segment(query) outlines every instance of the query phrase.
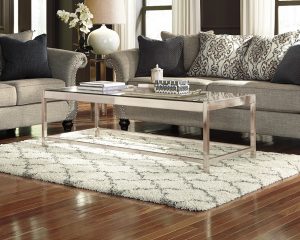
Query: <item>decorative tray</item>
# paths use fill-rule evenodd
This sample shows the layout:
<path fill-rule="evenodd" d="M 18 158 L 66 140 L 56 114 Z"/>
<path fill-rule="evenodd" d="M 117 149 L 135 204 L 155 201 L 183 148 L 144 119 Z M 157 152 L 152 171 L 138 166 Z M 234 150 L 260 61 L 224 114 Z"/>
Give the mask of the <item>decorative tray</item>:
<path fill-rule="evenodd" d="M 153 98 L 167 98 L 171 99 L 178 98 L 187 98 L 197 96 L 204 95 L 207 93 L 200 89 L 198 90 L 188 92 L 190 93 L 184 94 L 173 94 L 159 93 L 155 93 L 153 89 L 145 88 L 130 88 L 122 90 L 124 93 L 129 96 L 134 96 L 141 97 L 141 96 Z"/>

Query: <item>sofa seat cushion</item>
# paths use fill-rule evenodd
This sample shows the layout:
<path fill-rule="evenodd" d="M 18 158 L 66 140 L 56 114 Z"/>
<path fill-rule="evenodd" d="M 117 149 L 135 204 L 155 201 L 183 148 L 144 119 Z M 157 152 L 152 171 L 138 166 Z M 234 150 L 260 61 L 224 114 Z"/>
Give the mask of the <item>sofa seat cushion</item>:
<path fill-rule="evenodd" d="M 174 80 L 178 79 L 179 80 L 181 79 L 188 80 L 190 84 L 190 89 L 193 90 L 201 88 L 201 89 L 206 90 L 206 88 L 212 81 L 216 81 L 219 79 L 217 78 L 204 77 L 198 78 L 187 78 L 189 77 L 184 78 L 166 77 L 163 78 L 166 80 Z M 149 77 L 137 77 L 130 79 L 127 83 L 127 84 L 136 86 L 139 84 L 150 84 L 151 82 L 151 78 Z"/>
<path fill-rule="evenodd" d="M 0 84 L 0 107 L 4 107 L 15 106 L 17 102 L 17 95 L 15 87 L 5 84 Z"/>
<path fill-rule="evenodd" d="M 257 110 L 280 112 L 296 113 L 300 113 L 300 104 L 299 106 L 300 98 L 300 86 L 289 84 L 277 84 L 269 82 L 245 80 L 241 81 L 231 80 L 218 80 L 210 83 L 207 88 L 208 91 L 233 92 L 231 93 L 249 93 L 256 94 L 257 100 Z"/>
<path fill-rule="evenodd" d="M 61 80 L 57 79 L 49 78 L 43 78 L 39 79 L 35 79 L 17 80 L 1 82 L 14 87 L 15 87 L 17 94 L 17 105 L 24 105 L 36 103 L 42 102 L 41 101 L 43 90 L 51 88 L 58 88 L 65 87 L 65 82 Z"/>

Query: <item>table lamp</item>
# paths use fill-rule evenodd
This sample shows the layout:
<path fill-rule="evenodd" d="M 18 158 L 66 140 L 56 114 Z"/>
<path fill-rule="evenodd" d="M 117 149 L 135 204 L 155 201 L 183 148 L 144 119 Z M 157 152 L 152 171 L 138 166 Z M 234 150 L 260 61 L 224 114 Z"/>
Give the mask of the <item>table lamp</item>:
<path fill-rule="evenodd" d="M 85 0 L 85 4 L 87 5 L 91 12 L 94 16 L 93 21 L 94 24 L 102 24 L 101 27 L 95 30 L 90 33 L 87 41 L 89 45 L 93 48 L 93 52 L 98 55 L 106 55 L 114 52 L 118 50 L 120 43 L 120 39 L 117 32 L 107 28 L 104 24 L 122 24 L 126 22 L 124 4 L 124 0 Z"/>

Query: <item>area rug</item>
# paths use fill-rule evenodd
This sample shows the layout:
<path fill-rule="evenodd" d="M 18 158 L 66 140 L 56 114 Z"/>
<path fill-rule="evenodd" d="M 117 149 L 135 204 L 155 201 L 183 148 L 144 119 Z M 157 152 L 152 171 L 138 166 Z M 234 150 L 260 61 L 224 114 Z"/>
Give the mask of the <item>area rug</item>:
<path fill-rule="evenodd" d="M 180 160 L 175 160 L 170 157 L 153 156 L 137 153 L 128 153 L 117 150 L 105 150 L 98 147 L 84 146 L 80 144 L 72 144 L 49 141 L 47 147 L 43 147 L 39 138 L 0 146 L 0 172 L 30 178 L 116 195 L 156 203 L 163 204 L 173 207 L 193 211 L 202 211 L 210 209 L 238 198 L 244 195 L 299 173 L 300 169 L 300 156 L 274 153 L 257 152 L 257 159 L 251 159 L 248 154 L 223 161 L 211 166 L 209 175 L 203 171 L 202 160 L 197 163 Z M 135 133 L 131 133 L 109 130 L 101 130 L 99 137 L 95 139 L 91 130 L 62 134 L 66 139 L 79 139 L 86 142 L 93 142 L 118 146 L 134 147 L 140 149 L 154 150 L 163 153 L 173 153 L 182 156 L 201 157 L 202 142 L 182 140 L 177 138 L 169 138 Z M 211 151 L 214 156 L 237 150 L 237 145 L 212 144 Z"/>

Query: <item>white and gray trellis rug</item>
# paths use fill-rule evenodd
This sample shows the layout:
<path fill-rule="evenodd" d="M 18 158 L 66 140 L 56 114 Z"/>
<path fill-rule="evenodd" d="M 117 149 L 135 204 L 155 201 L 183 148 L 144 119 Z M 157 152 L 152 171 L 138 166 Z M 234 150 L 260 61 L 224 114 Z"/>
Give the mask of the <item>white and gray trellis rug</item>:
<path fill-rule="evenodd" d="M 193 211 L 201 211 L 216 207 L 271 184 L 300 173 L 300 156 L 274 153 L 258 152 L 256 159 L 251 159 L 248 154 L 223 161 L 211 166 L 211 173 L 207 174 L 203 172 L 201 160 L 197 163 L 175 160 L 170 157 L 163 157 L 144 155 L 140 153 L 128 153 L 117 150 L 105 150 L 98 147 L 84 146 L 80 144 L 72 144 L 49 141 L 47 147 L 42 146 L 40 140 L 36 139 L 4 145 L 0 145 L 0 172 L 86 189 L 162 204 L 177 208 Z M 100 138 L 94 139 L 90 130 L 63 134 L 66 139 L 79 139 L 86 142 L 95 142 L 117 146 L 133 146 L 139 149 L 150 149 L 166 153 L 173 153 L 185 156 L 201 156 L 201 142 L 191 141 L 184 141 L 177 138 L 168 138 L 109 130 L 101 130 Z M 212 155 L 218 155 L 236 150 L 239 147 L 232 145 L 212 144 Z"/>

